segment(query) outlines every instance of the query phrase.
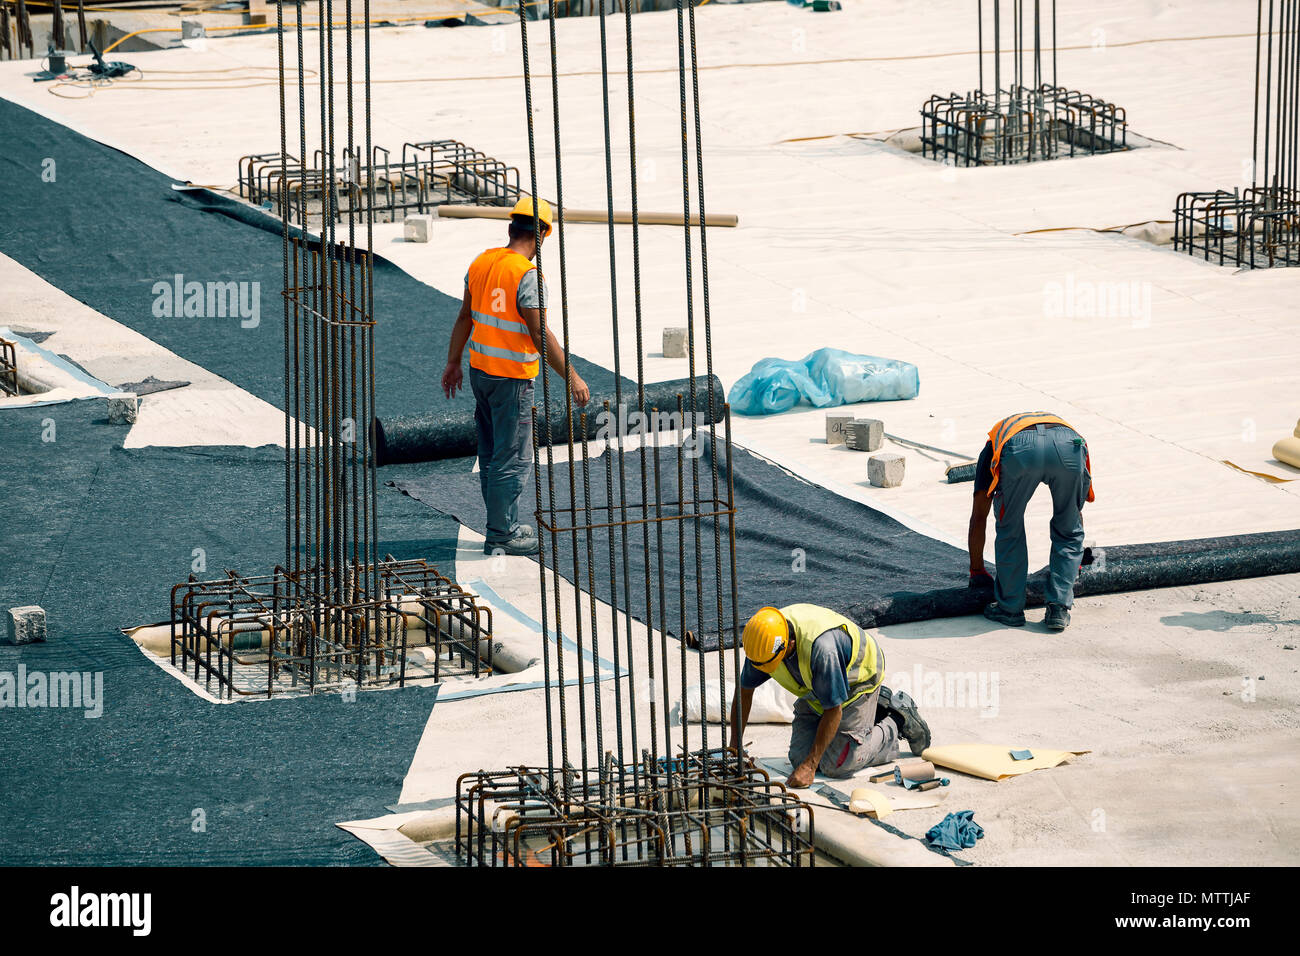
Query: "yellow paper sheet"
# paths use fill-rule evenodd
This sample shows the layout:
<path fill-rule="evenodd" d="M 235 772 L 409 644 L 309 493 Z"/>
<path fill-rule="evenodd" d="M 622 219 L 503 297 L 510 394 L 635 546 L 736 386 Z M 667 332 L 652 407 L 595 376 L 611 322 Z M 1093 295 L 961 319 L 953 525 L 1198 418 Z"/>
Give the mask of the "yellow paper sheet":
<path fill-rule="evenodd" d="M 927 748 L 921 756 L 939 766 L 986 779 L 995 781 L 1041 769 L 1051 768 L 1068 761 L 1071 757 L 1090 752 L 1086 750 L 1057 750 L 1019 745 L 1003 745 L 968 743 Z M 1030 750 L 1033 756 L 1030 760 L 1014 760 L 1010 754 L 1010 750 Z"/>
<path fill-rule="evenodd" d="M 873 814 L 879 819 L 889 815 L 894 811 L 886 794 L 869 787 L 857 788 L 852 792 L 849 809 L 856 813 L 868 813 Z"/>

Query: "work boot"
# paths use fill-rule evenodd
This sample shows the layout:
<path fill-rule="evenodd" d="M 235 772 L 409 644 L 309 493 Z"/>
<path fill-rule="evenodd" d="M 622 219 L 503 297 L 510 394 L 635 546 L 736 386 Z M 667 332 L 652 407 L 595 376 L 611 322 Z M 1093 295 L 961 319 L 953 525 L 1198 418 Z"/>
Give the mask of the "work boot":
<path fill-rule="evenodd" d="M 1044 623 L 1048 630 L 1059 632 L 1069 626 L 1071 620 L 1069 610 L 1061 604 L 1048 603 Z"/>
<path fill-rule="evenodd" d="M 991 621 L 1013 627 L 1023 627 L 1026 622 L 1023 611 L 1014 614 L 1005 610 L 996 601 L 989 604 L 984 608 L 983 615 Z"/>
<path fill-rule="evenodd" d="M 484 554 L 493 555 L 500 553 L 513 556 L 528 556 L 537 554 L 539 550 L 539 542 L 536 536 L 521 536 L 517 535 L 506 542 L 485 542 L 483 548 Z"/>
<path fill-rule="evenodd" d="M 913 754 L 919 756 L 930 746 L 931 734 L 927 723 L 920 716 L 914 700 L 904 691 L 895 692 L 882 685 L 880 689 L 879 706 L 885 710 L 885 716 L 893 719 L 903 737 L 906 739 Z"/>

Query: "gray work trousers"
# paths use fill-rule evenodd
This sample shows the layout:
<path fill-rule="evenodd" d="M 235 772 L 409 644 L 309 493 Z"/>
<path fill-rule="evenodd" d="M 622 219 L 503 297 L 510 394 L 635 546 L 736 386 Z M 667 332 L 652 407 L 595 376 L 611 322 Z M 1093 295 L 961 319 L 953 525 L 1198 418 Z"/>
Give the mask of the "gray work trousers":
<path fill-rule="evenodd" d="M 1081 512 L 1092 482 L 1086 468 L 1087 447 L 1080 436 L 1069 427 L 1038 424 L 1014 435 L 1003 448 L 993 506 L 996 523 L 995 556 L 995 596 L 1000 606 L 1010 613 L 1022 612 L 1025 606 L 1028 563 L 1024 521 L 1026 507 L 1041 483 L 1050 488 L 1054 508 L 1050 529 L 1052 547 L 1044 601 L 1072 608 L 1073 590 L 1084 550 L 1084 531 Z"/>
<path fill-rule="evenodd" d="M 891 718 L 876 722 L 880 692 L 878 688 L 873 692 L 844 707 L 837 732 L 819 761 L 818 772 L 827 777 L 846 778 L 864 768 L 896 760 L 899 754 L 899 729 Z M 795 705 L 788 759 L 792 768 L 796 767 L 810 754 L 821 718 L 802 697 Z M 878 648 L 878 668 L 883 675 L 885 666 L 883 652 Z"/>
<path fill-rule="evenodd" d="M 489 545 L 504 544 L 513 538 L 519 526 L 518 503 L 530 475 L 533 458 L 531 410 L 534 392 L 534 380 L 493 376 L 471 367 L 469 373 L 471 388 L 476 400 L 475 418 L 477 427 L 480 483 L 487 516 L 486 539 Z"/>

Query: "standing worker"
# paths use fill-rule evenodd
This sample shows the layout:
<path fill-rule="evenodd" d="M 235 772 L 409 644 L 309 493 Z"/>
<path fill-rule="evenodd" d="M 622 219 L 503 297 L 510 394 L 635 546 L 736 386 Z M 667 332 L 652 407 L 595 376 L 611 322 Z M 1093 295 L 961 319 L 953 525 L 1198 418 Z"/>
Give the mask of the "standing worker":
<path fill-rule="evenodd" d="M 771 677 L 797 698 L 788 756 L 792 771 L 786 783 L 793 788 L 809 787 L 818 771 L 832 778 L 846 778 L 863 768 L 897 759 L 899 735 L 906 738 L 913 754 L 919 756 L 930 744 L 930 731 L 909 695 L 882 686 L 885 658 L 874 637 L 835 611 L 810 604 L 796 604 L 781 608 L 763 607 L 746 623 L 742 640 L 746 658 L 731 711 L 731 747 L 739 749 L 743 726 L 748 722 L 754 690 Z"/>
<path fill-rule="evenodd" d="M 1060 632 L 1069 626 L 1074 584 L 1083 556 L 1084 532 L 1081 511 L 1085 503 L 1094 500 L 1086 441 L 1061 418 L 1043 411 L 1015 414 L 995 424 L 978 460 L 968 538 L 972 584 L 993 584 L 996 600 L 984 608 L 985 618 L 1009 626 L 1024 626 L 1028 564 L 1024 517 L 1027 504 L 1041 483 L 1049 485 L 1055 510 L 1050 525 L 1052 548 L 1045 594 L 1047 609 L 1044 621 L 1047 629 Z M 988 513 L 996 502 L 995 579 L 990 580 L 983 559 Z"/>
<path fill-rule="evenodd" d="M 470 350 L 470 384 L 475 397 L 480 481 L 487 516 L 484 552 L 528 556 L 539 551 L 536 529 L 518 521 L 518 503 L 529 476 L 532 459 L 531 409 L 544 333 L 548 365 L 560 375 L 565 375 L 566 355 L 544 321 L 545 288 L 533 261 L 553 225 L 550 204 L 525 197 L 512 209 L 507 246 L 483 251 L 468 268 L 462 306 L 453 328 L 441 387 L 449 400 L 463 384 L 462 357 L 467 342 Z M 571 368 L 568 385 L 577 404 L 584 407 L 591 397 L 585 381 Z M 534 231 L 540 225 L 541 237 Z"/>

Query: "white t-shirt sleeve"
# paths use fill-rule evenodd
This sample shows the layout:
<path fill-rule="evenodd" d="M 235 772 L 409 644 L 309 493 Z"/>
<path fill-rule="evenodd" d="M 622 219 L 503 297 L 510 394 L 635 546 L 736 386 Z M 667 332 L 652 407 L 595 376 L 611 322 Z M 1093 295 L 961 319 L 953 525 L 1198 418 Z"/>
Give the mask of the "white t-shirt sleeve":
<path fill-rule="evenodd" d="M 544 306 L 539 304 L 539 284 L 541 293 L 540 297 L 543 305 L 546 297 L 544 281 L 539 283 L 539 274 L 536 268 L 532 268 L 520 280 L 517 293 L 517 307 L 521 309 L 527 308 L 540 309 Z"/>

